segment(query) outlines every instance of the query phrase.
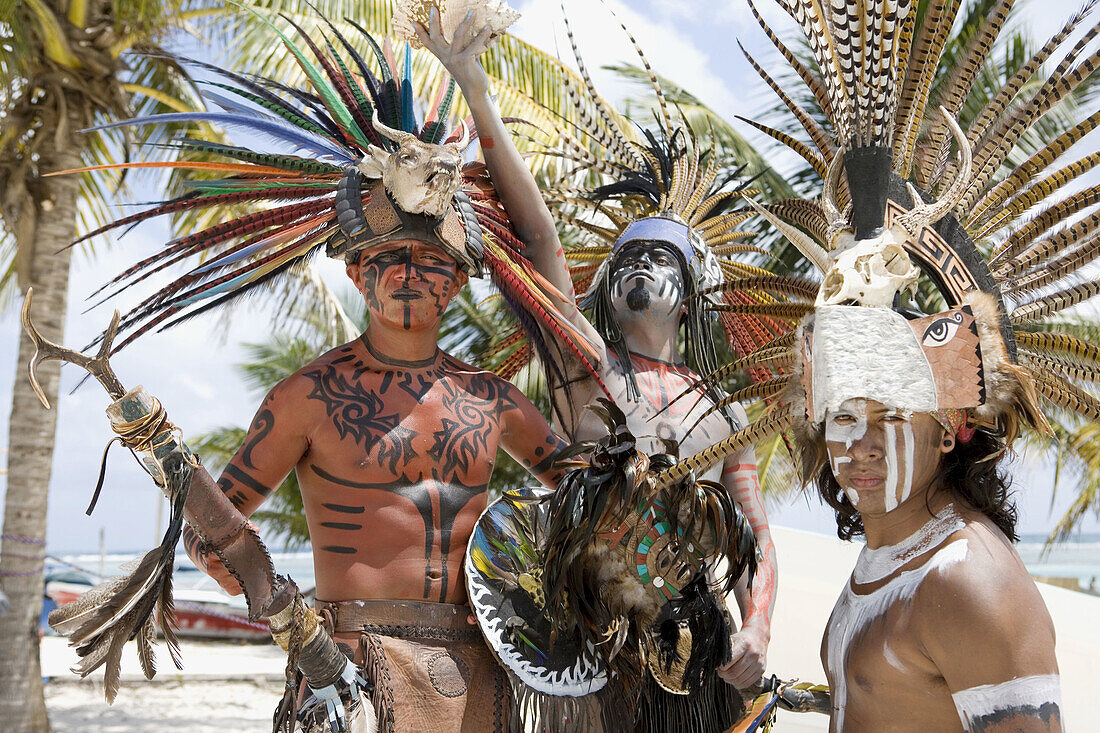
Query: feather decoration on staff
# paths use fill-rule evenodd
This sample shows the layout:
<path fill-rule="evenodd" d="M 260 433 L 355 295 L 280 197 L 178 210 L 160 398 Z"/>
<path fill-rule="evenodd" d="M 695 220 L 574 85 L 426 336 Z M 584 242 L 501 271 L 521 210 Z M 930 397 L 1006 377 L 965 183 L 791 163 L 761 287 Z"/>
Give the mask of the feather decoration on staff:
<path fill-rule="evenodd" d="M 166 489 L 171 505 L 169 523 L 160 545 L 144 555 L 129 575 L 103 583 L 80 596 L 77 600 L 51 611 L 49 621 L 51 628 L 68 638 L 82 660 L 72 670 L 83 678 L 103 665 L 106 702 L 112 703 L 119 689 L 121 656 L 125 642 L 136 639 L 140 664 L 147 679 L 152 679 L 156 671 L 153 649 L 154 625 L 158 619 L 172 660 L 178 669 L 182 669 L 173 605 L 172 576 L 175 560 L 175 549 L 182 532 L 185 503 L 193 469 L 181 456 L 170 460 L 173 465 L 165 465 Z"/>
<path fill-rule="evenodd" d="M 338 258 L 361 247 L 362 210 L 376 197 L 393 198 L 393 189 L 372 183 L 372 178 L 385 178 L 384 163 L 406 140 L 438 150 L 449 149 L 460 163 L 455 199 L 439 210 L 413 212 L 453 218 L 458 229 L 451 228 L 456 260 L 479 275 L 483 254 L 489 277 L 507 295 L 506 302 L 525 311 L 519 319 L 530 327 L 545 328 L 559 341 L 554 348 L 567 350 L 591 368 L 594 357 L 591 347 L 557 310 L 561 297 L 530 267 L 481 163 L 461 166 L 460 153 L 477 135 L 467 120 L 447 132 L 457 90 L 453 80 L 444 79 L 422 123 L 417 117 L 409 49 L 396 53 L 387 39 L 381 44 L 350 20 L 370 51 L 363 57 L 346 36 L 321 16 L 321 27 L 308 31 L 284 16 L 292 31 L 285 33 L 264 19 L 305 77 L 306 85 L 297 89 L 268 78 L 243 76 L 204 62 L 178 59 L 217 75 L 218 79 L 205 82 L 204 98 L 222 110 L 166 114 L 107 122 L 95 130 L 197 120 L 244 132 L 264 145 L 255 148 L 184 138 L 164 146 L 184 155 L 180 160 L 123 162 L 109 168 L 177 168 L 224 176 L 186 181 L 192 191 L 96 229 L 77 241 L 135 225 L 158 216 L 183 212 L 226 212 L 214 224 L 181 237 L 129 267 L 93 293 L 102 303 L 185 259 L 201 261 L 123 314 L 117 352 L 153 329 L 165 329 L 213 309 L 226 307 L 253 293 L 277 285 L 322 251 Z"/>

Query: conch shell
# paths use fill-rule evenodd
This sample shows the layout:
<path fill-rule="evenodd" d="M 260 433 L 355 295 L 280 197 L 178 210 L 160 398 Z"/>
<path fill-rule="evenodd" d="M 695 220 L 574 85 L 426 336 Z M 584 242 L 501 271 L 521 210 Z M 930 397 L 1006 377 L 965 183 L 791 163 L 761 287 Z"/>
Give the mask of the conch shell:
<path fill-rule="evenodd" d="M 407 40 L 414 49 L 422 46 L 413 23 L 428 26 L 430 9 L 435 6 L 439 11 L 444 38 L 449 42 L 453 42 L 456 29 L 471 11 L 473 15 L 472 26 L 479 30 L 488 27 L 492 29 L 492 39 L 498 36 L 519 19 L 520 14 L 501 0 L 398 0 L 393 20 L 393 30 L 396 35 Z"/>

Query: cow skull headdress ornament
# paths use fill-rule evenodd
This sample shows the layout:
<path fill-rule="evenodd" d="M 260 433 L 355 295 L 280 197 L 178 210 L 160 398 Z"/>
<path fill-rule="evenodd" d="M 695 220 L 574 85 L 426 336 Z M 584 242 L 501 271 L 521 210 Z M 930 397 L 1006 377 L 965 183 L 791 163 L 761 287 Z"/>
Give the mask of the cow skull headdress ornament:
<path fill-rule="evenodd" d="M 382 180 L 386 191 L 396 205 L 406 212 L 441 218 L 446 214 L 461 183 L 462 152 L 468 144 L 470 136 L 465 122 L 461 123 L 463 133 L 459 140 L 439 145 L 424 142 L 411 133 L 390 128 L 379 122 L 376 109 L 372 122 L 376 132 L 398 145 L 397 151 L 391 151 L 372 145 L 356 167 L 368 178 Z"/>

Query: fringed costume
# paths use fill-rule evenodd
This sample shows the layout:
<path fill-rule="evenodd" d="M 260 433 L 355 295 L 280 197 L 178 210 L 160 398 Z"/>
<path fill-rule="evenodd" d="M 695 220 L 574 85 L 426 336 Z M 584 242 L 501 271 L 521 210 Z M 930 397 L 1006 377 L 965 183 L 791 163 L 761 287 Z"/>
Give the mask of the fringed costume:
<path fill-rule="evenodd" d="M 746 713 L 737 690 L 718 676 L 717 669 L 731 659 L 730 635 L 736 628 L 726 609 L 725 596 L 743 573 L 751 583 L 757 557 L 753 531 L 725 486 L 687 471 L 681 480 L 657 487 L 651 477 L 676 462 L 677 446 L 667 440 L 662 454 L 648 457 L 638 450 L 623 413 L 629 406 L 601 400 L 599 405 L 559 404 L 558 409 L 573 410 L 570 422 L 603 423 L 606 438 L 577 450 L 593 451 L 583 467 L 570 472 L 551 496 L 506 496 L 482 517 L 467 556 L 471 600 L 492 646 L 522 686 L 523 710 L 536 725 L 557 730 L 592 727 L 610 731 L 725 731 Z M 565 82 L 574 124 L 563 121 L 549 133 L 548 153 L 562 160 L 563 176 L 542 193 L 554 216 L 580 242 L 565 249 L 576 291 L 586 293 L 580 304 L 626 377 L 625 401 L 643 401 L 631 354 L 612 305 L 610 279 L 618 259 L 634 244 L 654 244 L 675 257 L 684 284 L 682 329 L 687 372 L 692 382 L 719 369 L 712 327 L 716 306 L 743 303 L 743 287 L 766 272 L 732 257 L 762 251 L 741 241 L 750 234 L 736 228 L 755 214 L 741 199 L 749 191 L 738 167 L 699 138 L 683 120 L 675 121 L 654 76 L 655 124 L 637 129 L 599 96 L 575 47 L 582 83 Z M 719 316 L 735 353 L 747 353 L 772 342 L 791 327 L 732 308 Z M 687 389 L 679 398 L 710 399 L 698 422 L 717 411 L 733 430 L 744 426 L 729 408 L 750 393 Z M 765 383 L 774 375 L 764 366 L 755 375 Z M 767 384 L 752 390 L 757 396 L 773 395 Z M 574 432 L 589 434 L 588 423 Z"/>
<path fill-rule="evenodd" d="M 200 262 L 156 291 L 115 322 L 104 336 L 95 374 L 117 400 L 113 422 L 128 446 L 142 453 L 150 471 L 173 502 L 172 520 L 163 546 L 147 556 L 136 573 L 75 606 L 58 609 L 50 621 L 79 644 L 82 676 L 106 662 L 108 700 L 115 694 L 122 644 L 136 637 L 148 676 L 153 605 L 160 609 L 173 659 L 179 663 L 171 630 L 171 558 L 185 518 L 240 583 L 248 599 L 251 618 L 268 617 L 275 638 L 289 654 L 287 693 L 274 722 L 279 730 L 292 731 L 297 716 L 319 726 L 342 730 L 345 710 L 372 696 L 378 716 L 357 711 L 355 726 L 375 716 L 381 731 L 457 730 L 467 710 L 464 731 L 502 730 L 507 726 L 506 683 L 462 608 L 440 604 L 377 604 L 371 607 L 340 604 L 327 612 L 337 635 L 365 666 L 359 673 L 335 645 L 315 612 L 305 606 L 293 583 L 277 575 L 253 528 L 199 465 L 157 403 L 139 390 L 127 395 L 106 364 L 107 357 L 151 330 L 166 328 L 281 282 L 291 292 L 308 259 L 321 252 L 351 262 L 374 246 L 408 238 L 441 247 L 471 276 L 487 272 L 523 324 L 537 325 L 586 364 L 593 354 L 556 309 L 552 289 L 532 272 L 482 164 L 463 164 L 462 152 L 476 135 L 467 121 L 447 125 L 456 85 L 444 82 L 423 117 L 416 114 L 410 49 L 396 54 L 387 39 L 381 46 L 364 31 L 358 40 L 371 50 L 365 58 L 335 26 L 323 20 L 312 34 L 296 26 L 296 41 L 272 26 L 273 37 L 293 55 L 307 82 L 302 89 L 185 60 L 216 75 L 204 95 L 222 111 L 169 114 L 108 123 L 107 127 L 201 121 L 244 132 L 270 147 L 258 149 L 187 138 L 171 144 L 183 159 L 119 163 L 110 168 L 173 167 L 222 176 L 196 175 L 185 194 L 87 234 L 82 240 L 164 214 L 207 212 L 218 222 L 175 240 L 129 268 L 101 288 L 107 299 L 176 263 L 197 258 Z M 295 666 L 305 675 L 312 693 L 300 711 Z M 68 351 L 39 358 L 62 358 L 92 369 L 91 359 Z M 480 12 L 503 12 L 497 3 L 479 3 Z"/>

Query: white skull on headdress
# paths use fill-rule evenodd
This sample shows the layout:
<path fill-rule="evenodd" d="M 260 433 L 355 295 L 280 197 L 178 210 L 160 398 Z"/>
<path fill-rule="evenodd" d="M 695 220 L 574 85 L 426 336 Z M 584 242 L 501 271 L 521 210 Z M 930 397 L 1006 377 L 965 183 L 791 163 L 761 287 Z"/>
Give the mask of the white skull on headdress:
<path fill-rule="evenodd" d="M 391 152 L 372 145 L 358 165 L 364 176 L 375 179 L 382 179 L 386 190 L 396 205 L 408 213 L 421 214 L 439 218 L 446 214 L 461 183 L 462 151 L 470 138 L 464 122 L 461 140 L 440 145 L 423 142 L 410 132 L 395 130 L 380 123 L 375 114 L 373 127 L 381 135 L 398 144 L 398 150 Z"/>
<path fill-rule="evenodd" d="M 911 261 L 903 245 L 906 234 L 900 227 L 892 227 L 871 238 L 856 240 L 850 230 L 839 232 L 834 241 L 836 247 L 830 255 L 830 264 L 817 299 L 816 305 L 857 305 L 888 308 L 892 306 L 895 295 L 903 291 L 915 292 L 920 270 Z"/>

